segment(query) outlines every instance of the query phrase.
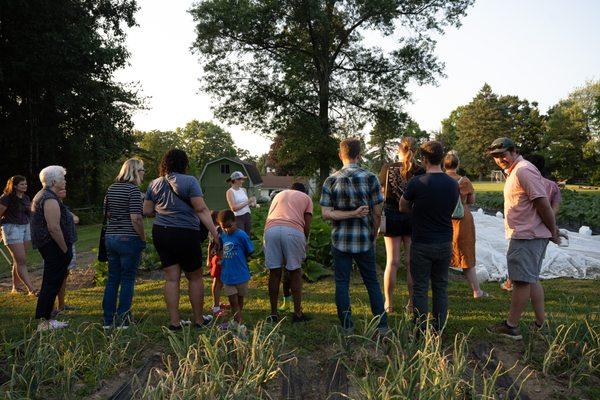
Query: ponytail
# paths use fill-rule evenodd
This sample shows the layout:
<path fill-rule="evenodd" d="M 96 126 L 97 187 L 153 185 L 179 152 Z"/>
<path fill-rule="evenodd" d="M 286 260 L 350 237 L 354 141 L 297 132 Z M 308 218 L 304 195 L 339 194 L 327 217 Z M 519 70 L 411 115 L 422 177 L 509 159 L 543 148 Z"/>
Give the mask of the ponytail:
<path fill-rule="evenodd" d="M 407 181 L 410 177 L 409 175 L 413 169 L 416 164 L 415 154 L 415 150 L 416 142 L 414 138 L 410 137 L 404 137 L 400 144 L 400 151 L 404 154 L 404 159 L 402 167 L 400 173 L 403 181 Z"/>

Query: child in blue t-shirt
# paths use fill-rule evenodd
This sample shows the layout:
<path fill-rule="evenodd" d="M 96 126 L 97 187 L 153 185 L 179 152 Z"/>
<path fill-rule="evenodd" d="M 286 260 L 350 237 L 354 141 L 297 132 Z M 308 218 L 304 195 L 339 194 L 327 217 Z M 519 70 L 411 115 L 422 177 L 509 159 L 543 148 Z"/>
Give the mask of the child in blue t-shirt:
<path fill-rule="evenodd" d="M 253 244 L 248 235 L 242 230 L 237 228 L 234 213 L 230 210 L 224 210 L 219 212 L 217 220 L 222 230 L 220 237 L 220 241 L 222 246 L 221 267 L 221 280 L 223 283 L 223 290 L 228 297 L 233 315 L 233 321 L 222 326 L 225 329 L 238 326 L 241 331 L 246 328 L 241 324 L 244 299 L 248 293 L 248 283 L 250 279 L 250 273 L 247 261 L 247 257 L 254 252 Z"/>

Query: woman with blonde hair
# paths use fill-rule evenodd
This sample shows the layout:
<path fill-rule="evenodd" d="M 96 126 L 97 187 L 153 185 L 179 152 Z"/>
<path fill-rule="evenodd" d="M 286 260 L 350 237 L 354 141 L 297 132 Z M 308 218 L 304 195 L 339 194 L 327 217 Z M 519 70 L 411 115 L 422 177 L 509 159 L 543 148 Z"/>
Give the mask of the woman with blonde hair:
<path fill-rule="evenodd" d="M 135 277 L 140 261 L 142 252 L 146 246 L 146 240 L 142 216 L 143 212 L 143 206 L 142 195 L 139 188 L 145 173 L 143 162 L 136 158 L 130 158 L 124 162 L 113 184 L 108 188 L 104 201 L 104 210 L 107 217 L 106 236 L 105 240 L 108 260 L 108 277 L 102 303 L 103 309 L 104 327 L 109 328 L 113 326 L 125 328 L 132 322 L 130 312 L 134 290 Z"/>
<path fill-rule="evenodd" d="M 11 293 L 17 293 L 18 284 L 23 283 L 30 295 L 37 295 L 29 276 L 26 263 L 26 255 L 28 246 L 31 240 L 30 225 L 30 206 L 31 202 L 26 193 L 28 187 L 26 177 L 19 175 L 15 175 L 8 180 L 3 193 L 0 197 L 0 215 L 1 235 L 5 245 L 7 246 L 13 259 L 12 278 L 12 289 Z"/>
<path fill-rule="evenodd" d="M 399 202 L 405 190 L 409 180 L 414 176 L 423 174 L 425 170 L 415 160 L 416 142 L 413 137 L 404 137 L 399 146 L 397 156 L 397 162 L 386 164 L 381 169 L 379 177 L 385 197 L 384 211 L 386 220 L 386 227 L 384 237 L 386 252 L 386 266 L 384 276 L 385 309 L 388 313 L 393 311 L 393 296 L 396 284 L 398 268 L 400 264 L 401 246 L 404 245 L 404 251 L 408 292 L 408 301 L 407 310 L 412 313 L 412 302 L 413 282 L 410 270 L 410 250 L 412 229 L 410 213 L 403 213 L 399 211 Z"/>
<path fill-rule="evenodd" d="M 475 224 L 469 206 L 475 202 L 475 197 L 474 188 L 469 179 L 458 174 L 459 160 L 457 153 L 455 151 L 451 151 L 446 154 L 443 163 L 447 175 L 456 180 L 459 185 L 460 197 L 464 210 L 462 218 L 452 218 L 453 230 L 453 253 L 451 265 L 456 268 L 461 268 L 472 289 L 474 298 L 489 297 L 488 293 L 480 289 L 476 274 L 475 235 Z"/>

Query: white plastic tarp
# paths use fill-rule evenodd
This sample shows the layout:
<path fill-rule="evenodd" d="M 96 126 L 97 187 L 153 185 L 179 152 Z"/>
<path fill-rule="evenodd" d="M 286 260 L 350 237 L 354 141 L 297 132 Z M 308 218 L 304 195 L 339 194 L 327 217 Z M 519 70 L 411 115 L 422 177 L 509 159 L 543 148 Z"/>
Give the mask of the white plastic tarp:
<path fill-rule="evenodd" d="M 580 234 L 575 232 L 569 232 L 569 247 L 560 247 L 550 241 L 543 264 L 541 274 L 541 279 L 549 279 L 561 277 L 570 277 L 580 279 L 593 279 L 600 278 L 600 235 L 593 236 Z M 503 219 L 499 216 L 485 215 L 481 209 L 476 212 L 473 212 L 476 230 L 476 242 L 477 274 L 479 281 L 498 281 L 507 278 L 506 250 L 507 252 L 508 242 L 505 238 Z"/>

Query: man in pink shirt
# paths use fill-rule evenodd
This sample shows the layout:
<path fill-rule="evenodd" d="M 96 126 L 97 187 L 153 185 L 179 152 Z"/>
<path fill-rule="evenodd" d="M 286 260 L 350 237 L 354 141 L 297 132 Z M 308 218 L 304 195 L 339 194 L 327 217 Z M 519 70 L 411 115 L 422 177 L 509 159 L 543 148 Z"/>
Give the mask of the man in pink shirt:
<path fill-rule="evenodd" d="M 514 286 L 508 318 L 504 321 L 487 329 L 488 331 L 517 340 L 522 339 L 519 327 L 520 318 L 527 303 L 531 300 L 535 315 L 534 329 L 540 329 L 545 321 L 544 292 L 539 280 L 539 274 L 549 240 L 559 244 L 558 230 L 553 210 L 548 199 L 548 191 L 541 175 L 535 166 L 518 154 L 514 142 L 508 138 L 497 138 L 488 149 L 495 162 L 506 173 L 506 182 L 504 188 L 505 237 L 510 240 L 507 255 L 507 264 L 509 277 L 512 281 Z"/>
<path fill-rule="evenodd" d="M 311 198 L 307 195 L 304 185 L 300 183 L 294 183 L 291 190 L 285 190 L 279 193 L 273 198 L 265 225 L 264 244 L 265 263 L 270 272 L 269 279 L 269 293 L 271 309 L 271 313 L 268 318 L 268 322 L 275 322 L 279 320 L 277 306 L 279 290 L 283 267 L 289 272 L 290 286 L 294 304 L 294 311 L 292 322 L 304 322 L 310 319 L 302 312 L 301 305 L 302 277 L 302 263 L 306 257 L 306 246 L 312 220 L 313 206 Z"/>

